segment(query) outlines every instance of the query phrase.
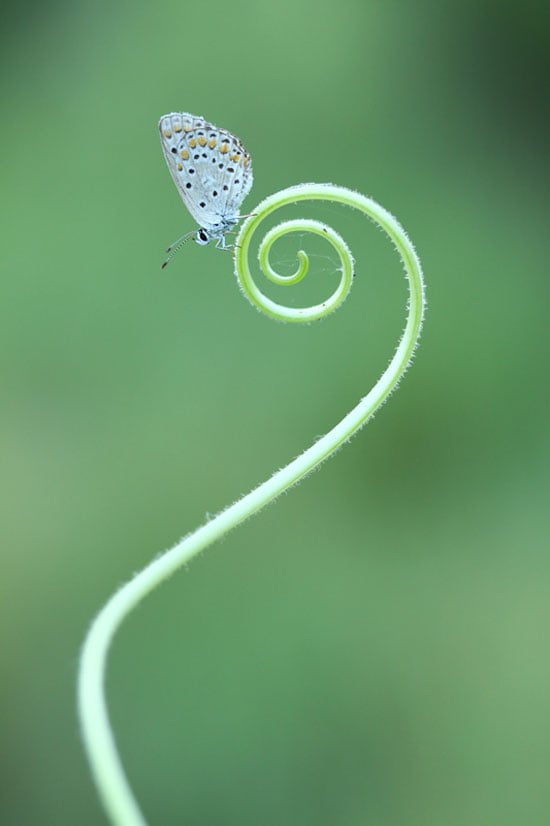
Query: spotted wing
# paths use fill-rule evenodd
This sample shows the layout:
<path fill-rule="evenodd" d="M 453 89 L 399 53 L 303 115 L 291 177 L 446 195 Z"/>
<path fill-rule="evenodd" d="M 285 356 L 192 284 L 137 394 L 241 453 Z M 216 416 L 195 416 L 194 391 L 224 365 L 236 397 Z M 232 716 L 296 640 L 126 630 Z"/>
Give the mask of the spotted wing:
<path fill-rule="evenodd" d="M 171 113 L 160 118 L 159 127 L 162 147 L 170 173 L 186 206 L 199 225 L 213 231 L 233 225 L 238 219 L 240 205 L 252 187 L 253 177 L 250 156 L 238 138 L 227 131 L 206 122 L 204 118 L 186 113 Z"/>

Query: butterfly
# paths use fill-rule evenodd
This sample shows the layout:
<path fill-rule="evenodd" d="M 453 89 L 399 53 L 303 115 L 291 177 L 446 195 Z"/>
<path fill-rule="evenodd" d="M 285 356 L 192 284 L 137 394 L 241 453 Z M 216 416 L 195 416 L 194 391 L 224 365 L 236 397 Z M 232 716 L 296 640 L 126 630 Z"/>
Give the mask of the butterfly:
<path fill-rule="evenodd" d="M 225 237 L 240 220 L 239 208 L 254 183 L 250 156 L 239 139 L 228 131 L 207 122 L 203 117 L 185 113 L 170 113 L 160 118 L 159 127 L 162 149 L 171 175 L 186 207 L 199 225 L 198 229 L 187 233 L 168 248 L 169 255 L 162 267 L 166 266 L 173 256 L 190 237 L 201 245 L 205 245 L 216 239 L 216 247 L 223 249 L 229 248 Z"/>

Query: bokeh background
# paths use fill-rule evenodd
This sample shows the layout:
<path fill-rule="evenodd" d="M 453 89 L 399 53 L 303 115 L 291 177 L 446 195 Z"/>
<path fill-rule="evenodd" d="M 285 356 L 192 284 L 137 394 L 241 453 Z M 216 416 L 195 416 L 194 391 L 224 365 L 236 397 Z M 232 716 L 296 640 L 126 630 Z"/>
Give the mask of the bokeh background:
<path fill-rule="evenodd" d="M 278 468 L 330 427 L 365 393 L 387 363 L 403 325 L 406 291 L 399 261 L 381 233 L 347 209 L 302 206 L 296 214 L 320 216 L 344 233 L 356 255 L 358 274 L 351 298 L 334 317 L 303 329 L 272 323 L 250 308 L 237 290 L 230 255 L 189 244 L 163 273 L 159 268 L 166 245 L 194 226 L 166 170 L 157 135 L 158 116 L 175 109 L 200 114 L 238 134 L 253 155 L 255 184 L 245 210 L 276 190 L 301 181 L 331 181 L 370 194 L 398 216 L 417 245 L 427 277 L 429 308 L 421 349 L 400 390 L 361 434 L 317 473 L 164 585 L 125 623 L 111 654 L 107 696 L 125 767 L 150 824 L 302 824 L 353 826 L 544 824 L 550 809 L 550 730 L 548 479 L 548 287 L 543 126 L 549 37 L 544 3 L 327 0 L 58 3 L 14 5 L 5 11 L 0 59 L 2 220 L 0 329 L 2 366 L 1 441 L 2 823 L 11 826 L 105 824 L 81 747 L 75 708 L 75 681 L 80 644 L 91 618 L 113 589 L 165 548 Z M 330 256 L 318 250 L 310 291 L 328 290 L 335 283 Z M 279 251 L 282 267 L 292 259 L 290 247 Z"/>

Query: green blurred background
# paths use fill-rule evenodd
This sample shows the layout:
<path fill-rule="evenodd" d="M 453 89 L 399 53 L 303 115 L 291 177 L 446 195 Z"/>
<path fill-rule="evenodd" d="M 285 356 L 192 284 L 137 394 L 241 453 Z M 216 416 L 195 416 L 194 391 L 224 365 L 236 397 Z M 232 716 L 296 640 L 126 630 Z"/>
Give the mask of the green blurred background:
<path fill-rule="evenodd" d="M 428 282 L 429 310 L 421 349 L 399 392 L 368 427 L 320 471 L 163 586 L 126 623 L 113 648 L 107 695 L 125 766 L 150 824 L 305 824 L 350 826 L 544 824 L 550 808 L 548 476 L 548 291 L 543 152 L 548 21 L 544 4 L 503 2 L 376 2 L 372 0 L 178 3 L 70 3 L 20 5 L 4 12 L 1 58 L 2 296 L 0 314 L 2 373 L 1 438 L 2 524 L 2 824 L 80 826 L 105 823 L 83 755 L 74 706 L 78 649 L 91 618 L 113 589 L 163 549 L 260 481 L 328 429 L 363 395 L 386 364 L 403 325 L 406 290 L 399 262 L 383 235 L 349 210 L 304 206 L 288 213 L 321 216 L 347 237 L 357 257 L 357 280 L 348 303 L 327 321 L 303 329 L 275 324 L 254 311 L 238 293 L 229 255 L 189 244 L 163 273 L 159 268 L 166 245 L 194 226 L 167 172 L 157 136 L 158 116 L 177 109 L 197 113 L 238 134 L 252 154 L 256 182 L 244 210 L 278 189 L 304 181 L 331 181 L 370 194 L 398 216 L 418 247 Z M 330 261 L 318 254 L 314 292 L 334 284 Z"/>

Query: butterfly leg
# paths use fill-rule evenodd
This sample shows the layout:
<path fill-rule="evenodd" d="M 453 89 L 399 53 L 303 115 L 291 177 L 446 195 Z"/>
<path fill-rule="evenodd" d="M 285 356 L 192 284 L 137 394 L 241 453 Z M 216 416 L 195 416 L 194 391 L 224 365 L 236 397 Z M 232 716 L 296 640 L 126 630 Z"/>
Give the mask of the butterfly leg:
<path fill-rule="evenodd" d="M 230 234 L 237 235 L 237 231 L 226 230 L 224 235 L 219 238 L 216 244 L 216 248 L 218 249 L 231 251 L 236 245 L 234 244 L 227 244 L 225 235 Z"/>

